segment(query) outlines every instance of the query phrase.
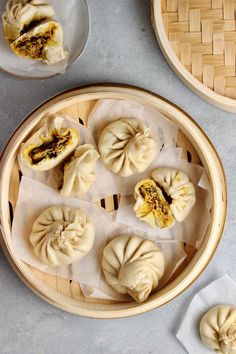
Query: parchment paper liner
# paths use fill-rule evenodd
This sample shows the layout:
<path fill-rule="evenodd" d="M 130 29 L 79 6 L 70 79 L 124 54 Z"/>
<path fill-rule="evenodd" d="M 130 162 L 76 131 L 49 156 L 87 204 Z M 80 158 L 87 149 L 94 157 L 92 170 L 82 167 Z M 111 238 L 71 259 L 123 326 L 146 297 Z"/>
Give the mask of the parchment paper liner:
<path fill-rule="evenodd" d="M 106 244 L 107 240 L 126 232 L 133 234 L 135 232 L 123 225 L 120 225 L 114 222 L 115 213 L 108 214 L 105 210 L 94 204 L 75 198 L 63 198 L 54 190 L 36 181 L 30 179 L 26 177 L 22 177 L 17 204 L 15 211 L 12 229 L 12 234 L 14 250 L 17 257 L 44 272 L 74 280 L 87 285 L 81 287 L 85 295 L 93 297 L 93 290 L 91 293 L 91 288 L 96 290 L 100 291 L 99 297 L 107 298 L 107 296 L 113 297 L 107 293 L 107 285 L 100 282 L 101 274 L 101 262 L 102 252 Z M 29 236 L 31 232 L 33 223 L 43 210 L 53 205 L 66 205 L 75 208 L 81 208 L 85 210 L 96 230 L 96 235 L 94 245 L 90 253 L 80 260 L 67 267 L 57 267 L 53 268 L 45 265 L 34 255 L 32 248 L 29 242 Z M 185 258 L 185 254 L 178 242 L 173 241 L 169 242 L 164 242 L 161 245 L 166 256 L 167 264 L 165 275 L 162 281 L 167 281 L 179 265 Z M 137 233 L 140 236 L 148 239 L 148 235 Z M 120 297 L 117 293 L 115 298 Z"/>
<path fill-rule="evenodd" d="M 218 279 L 214 281 L 197 293 L 192 300 L 188 308 L 176 335 L 189 354 L 213 354 L 215 350 L 211 350 L 204 346 L 200 339 L 199 330 L 200 321 L 204 314 L 214 306 L 224 304 L 228 304 L 236 307 L 236 285 L 234 281 L 226 274 Z"/>
<path fill-rule="evenodd" d="M 96 164 L 96 175 L 97 177 L 94 183 L 86 193 L 82 196 L 80 198 L 87 201 L 93 202 L 106 197 L 107 196 L 117 194 L 117 188 L 111 174 L 104 166 L 100 158 Z M 21 163 L 20 159 L 18 157 L 18 162 L 22 173 L 24 176 L 40 182 L 58 191 L 58 188 L 61 183 L 62 177 L 61 167 L 63 162 L 58 166 L 53 169 L 46 171 L 37 171 L 33 170 Z M 79 145 L 87 144 L 91 144 L 97 149 L 93 138 L 88 128 L 79 123 L 67 116 L 63 116 L 64 120 L 63 127 L 68 127 L 76 129 L 79 133 Z M 47 117 L 46 116 L 34 130 L 36 131 L 47 121 Z"/>
<path fill-rule="evenodd" d="M 107 241 L 123 233 L 129 233 L 153 240 L 159 244 L 166 256 L 167 266 L 164 276 L 159 285 L 160 288 L 166 283 L 185 258 L 186 255 L 180 243 L 176 240 L 183 241 L 196 246 L 201 240 L 201 236 L 209 223 L 209 210 L 212 204 L 209 183 L 204 168 L 196 165 L 190 164 L 180 158 L 182 149 L 176 148 L 178 127 L 159 112 L 151 108 L 129 101 L 104 99 L 98 101 L 89 117 L 88 124 L 88 129 L 66 116 L 66 125 L 78 129 L 81 137 L 80 144 L 89 143 L 95 146 L 101 131 L 108 123 L 122 117 L 134 117 L 139 119 L 149 126 L 158 146 L 158 153 L 153 162 L 144 173 L 126 178 L 118 177 L 106 170 L 100 160 L 97 184 L 82 198 L 88 201 L 94 201 L 105 196 L 115 194 L 119 191 L 122 195 L 119 211 L 109 215 L 101 208 L 76 198 L 63 198 L 56 192 L 58 184 L 57 175 L 57 168 L 51 171 L 41 173 L 32 171 L 24 166 L 20 166 L 24 176 L 30 177 L 54 188 L 53 190 L 42 184 L 23 177 L 13 225 L 14 233 L 13 241 L 20 258 L 42 270 L 49 273 L 79 281 L 85 296 L 98 298 L 118 300 L 127 300 L 127 296 L 119 295 L 109 287 L 101 274 L 101 261 L 102 251 Z M 175 226 L 176 231 L 160 230 L 154 232 L 151 228 L 140 228 L 134 223 L 133 228 L 127 227 L 124 223 L 132 224 L 121 218 L 123 208 L 131 208 L 131 202 L 134 185 L 140 180 L 148 177 L 157 166 L 166 166 L 179 168 L 187 173 L 196 186 L 198 198 L 205 203 L 200 208 L 197 202 L 196 206 L 197 210 L 201 210 L 201 215 L 204 215 L 204 223 L 201 219 L 201 230 L 198 237 L 193 240 L 186 236 L 187 228 L 191 229 L 191 235 L 196 235 L 194 227 L 186 220 L 187 227 L 183 224 Z M 53 269 L 45 266 L 37 259 L 32 263 L 32 251 L 30 256 L 25 254 L 27 249 L 26 244 L 21 248 L 19 234 L 24 241 L 31 231 L 30 226 L 38 215 L 39 209 L 46 209 L 49 205 L 67 205 L 73 207 L 84 207 L 99 225 L 95 226 L 99 236 L 95 243 L 92 251 L 81 260 L 68 267 Z M 25 231 L 25 224 L 20 205 L 25 204 L 27 209 L 28 198 L 24 196 L 30 194 L 35 202 L 35 190 L 40 191 L 40 207 L 35 215 L 30 215 L 31 220 L 27 229 Z M 198 231 L 200 226 L 198 222 Z M 104 182 L 99 185 L 100 181 Z"/>
<path fill-rule="evenodd" d="M 117 185 L 118 190 L 123 188 L 123 195 L 120 201 L 116 222 L 128 225 L 135 229 L 145 232 L 157 240 L 176 240 L 183 241 L 198 248 L 205 234 L 210 221 L 210 210 L 212 205 L 211 194 L 211 189 L 204 168 L 201 166 L 193 164 L 181 159 L 178 153 L 180 149 L 168 148 L 162 150 L 155 162 L 152 165 L 153 170 L 148 169 L 147 173 L 143 173 L 140 180 L 150 178 L 150 173 L 158 167 L 171 167 L 179 169 L 184 172 L 189 176 L 195 187 L 196 193 L 196 203 L 191 212 L 182 223 L 176 222 L 172 228 L 168 229 L 155 229 L 137 218 L 133 209 L 135 202 L 133 195 L 133 193 L 136 183 L 139 181 L 136 176 L 127 184 L 122 187 L 122 185 Z"/>

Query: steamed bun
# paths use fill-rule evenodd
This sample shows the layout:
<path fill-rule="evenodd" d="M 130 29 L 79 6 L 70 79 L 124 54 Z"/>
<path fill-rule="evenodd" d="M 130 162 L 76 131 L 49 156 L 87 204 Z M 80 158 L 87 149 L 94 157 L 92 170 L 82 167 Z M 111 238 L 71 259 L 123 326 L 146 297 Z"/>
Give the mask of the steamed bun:
<path fill-rule="evenodd" d="M 98 160 L 99 156 L 93 145 L 85 144 L 78 147 L 75 152 L 70 159 L 70 160 L 65 163 L 64 167 L 64 171 L 63 186 L 61 192 L 62 196 L 80 196 L 86 193 L 95 181 L 96 179 L 96 161 Z"/>
<path fill-rule="evenodd" d="M 13 41 L 20 36 L 24 32 L 25 28 L 33 22 L 42 20 L 49 19 L 54 15 L 54 11 L 53 7 L 49 5 L 47 1 L 43 0 L 8 0 L 6 6 L 6 10 L 3 14 L 2 18 L 3 22 L 4 36 L 9 42 Z"/>
<path fill-rule="evenodd" d="M 94 228 L 85 212 L 80 209 L 74 209 L 64 206 L 54 206 L 45 210 L 35 221 L 33 227 L 30 237 L 30 241 L 33 247 L 34 252 L 44 264 L 54 267 L 57 266 L 64 266 L 72 263 L 80 259 L 90 251 L 93 245 L 95 233 Z"/>
<path fill-rule="evenodd" d="M 173 216 L 169 205 L 163 194 L 161 189 L 156 185 L 155 181 L 149 179 L 138 182 L 134 191 L 134 197 L 136 201 L 134 206 L 134 210 L 138 219 L 145 222 L 154 228 L 168 228 L 174 225 L 175 221 Z"/>
<path fill-rule="evenodd" d="M 152 172 L 151 176 L 156 183 L 165 191 L 167 197 L 171 199 L 170 204 L 170 208 L 173 215 L 176 221 L 181 222 L 185 219 L 192 209 L 195 204 L 196 200 L 195 188 L 193 184 L 185 173 L 179 170 L 172 168 L 168 168 L 159 168 Z"/>
<path fill-rule="evenodd" d="M 79 141 L 79 136 L 78 131 L 72 128 L 63 127 L 64 118 L 60 116 L 52 116 L 47 119 L 42 127 L 31 136 L 26 142 L 22 144 L 19 155 L 19 157 L 22 163 L 33 170 L 44 171 L 54 168 L 56 166 L 74 151 Z"/>
<path fill-rule="evenodd" d="M 201 320 L 200 325 L 200 335 L 203 343 L 209 348 L 214 350 L 218 353 L 227 354 L 236 354 L 236 308 L 230 305 L 219 305 L 212 308 L 205 314 Z"/>
<path fill-rule="evenodd" d="M 108 284 L 119 293 L 124 294 L 129 294 L 133 299 L 139 303 L 144 302 L 152 291 L 156 289 L 160 280 L 164 273 L 165 265 L 165 261 L 163 253 L 154 242 L 134 236 L 127 235 L 123 235 L 112 240 L 105 248 L 103 252 L 102 266 L 105 278 Z"/>
<path fill-rule="evenodd" d="M 155 142 L 151 135 L 150 129 L 136 119 L 132 118 L 123 118 L 109 124 L 102 132 L 100 136 L 98 146 L 102 161 L 109 170 L 123 177 L 134 175 L 132 174 L 143 172 L 152 162 L 157 151 Z"/>
<path fill-rule="evenodd" d="M 12 51 L 17 55 L 21 57 L 26 58 L 37 60 L 41 60 L 48 65 L 52 65 L 61 61 L 67 58 L 68 54 L 63 47 L 63 30 L 61 26 L 58 22 L 51 20 L 40 24 L 18 37 L 15 41 L 10 44 Z M 37 40 L 34 39 L 37 38 Z"/>

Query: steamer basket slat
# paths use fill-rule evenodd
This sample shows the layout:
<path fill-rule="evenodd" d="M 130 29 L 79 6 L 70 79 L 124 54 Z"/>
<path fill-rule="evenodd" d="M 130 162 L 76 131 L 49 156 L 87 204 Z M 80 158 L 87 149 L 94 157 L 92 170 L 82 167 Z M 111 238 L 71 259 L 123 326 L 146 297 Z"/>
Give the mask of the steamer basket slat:
<path fill-rule="evenodd" d="M 0 164 L 1 172 L 0 186 L 1 190 L 1 217 L 2 233 L 1 244 L 13 268 L 23 281 L 38 295 L 50 303 L 67 311 L 81 315 L 100 318 L 108 318 L 123 317 L 141 313 L 164 304 L 179 294 L 195 280 L 208 263 L 222 235 L 226 211 L 226 189 L 224 173 L 220 160 L 214 148 L 201 130 L 189 116 L 169 102 L 158 96 L 147 91 L 128 86 L 110 85 L 90 85 L 65 92 L 48 101 L 31 113 L 13 135 L 9 141 L 2 155 Z M 130 99 L 158 109 L 179 126 L 178 146 L 183 148 L 183 158 L 194 163 L 203 165 L 206 169 L 212 187 L 214 203 L 211 214 L 211 223 L 206 233 L 202 247 L 198 250 L 188 245 L 183 245 L 188 257 L 172 277 L 165 287 L 150 297 L 146 303 L 140 305 L 133 302 L 126 303 L 114 301 L 85 298 L 82 293 L 79 283 L 44 273 L 26 264 L 15 257 L 11 237 L 11 224 L 17 200 L 21 175 L 16 157 L 17 151 L 20 145 L 46 113 L 59 113 L 68 115 L 75 119 L 81 119 L 86 126 L 87 118 L 99 98 Z M 119 196 L 110 196 L 99 202 L 109 212 L 115 210 L 119 202 Z"/>

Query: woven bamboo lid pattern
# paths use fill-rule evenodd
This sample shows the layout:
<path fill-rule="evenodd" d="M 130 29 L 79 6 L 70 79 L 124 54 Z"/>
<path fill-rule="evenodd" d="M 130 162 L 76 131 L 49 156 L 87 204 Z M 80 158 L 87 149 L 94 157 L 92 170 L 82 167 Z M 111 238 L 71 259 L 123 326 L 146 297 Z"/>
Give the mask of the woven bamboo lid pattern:
<path fill-rule="evenodd" d="M 236 87 L 235 50 L 236 36 L 235 17 L 236 1 L 232 0 L 161 0 L 161 7 L 159 0 L 153 0 L 153 6 L 159 6 L 166 34 L 172 49 L 187 71 L 193 75 L 198 81 L 202 83 L 202 93 L 204 94 L 204 85 L 215 93 L 222 96 L 232 99 L 236 99 Z M 158 27 L 160 23 L 155 23 L 157 19 L 154 15 L 154 29 L 156 26 L 158 39 L 162 47 L 164 39 Z M 225 103 L 235 108 L 228 109 L 236 112 L 236 102 L 232 102 L 226 100 Z M 191 79 L 185 75 L 190 85 L 196 85 Z M 219 96 L 215 96 L 215 100 L 220 102 Z M 206 90 L 206 95 L 210 95 Z M 168 52 L 164 53 L 168 56 Z"/>

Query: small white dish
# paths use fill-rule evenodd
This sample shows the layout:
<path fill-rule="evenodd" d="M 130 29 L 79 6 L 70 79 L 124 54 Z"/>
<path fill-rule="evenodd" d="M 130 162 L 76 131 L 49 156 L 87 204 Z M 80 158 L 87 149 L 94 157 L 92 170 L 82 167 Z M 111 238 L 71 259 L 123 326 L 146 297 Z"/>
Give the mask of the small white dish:
<path fill-rule="evenodd" d="M 2 22 L 0 25 L 0 49 L 1 53 L 0 60 L 0 68 L 5 71 L 16 76 L 28 79 L 46 79 L 57 75 L 64 74 L 69 66 L 79 59 L 85 48 L 89 37 L 91 23 L 88 5 L 86 0 L 48 0 L 49 4 L 53 6 L 56 14 L 54 18 L 62 25 L 64 32 L 64 48 L 69 51 L 69 56 L 67 60 L 51 66 L 46 65 L 39 61 L 32 60 L 21 58 L 13 53 L 4 37 Z M 0 1 L 0 16 L 5 11 L 6 1 Z"/>

